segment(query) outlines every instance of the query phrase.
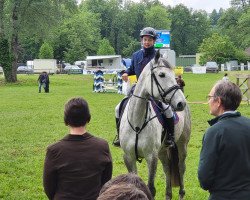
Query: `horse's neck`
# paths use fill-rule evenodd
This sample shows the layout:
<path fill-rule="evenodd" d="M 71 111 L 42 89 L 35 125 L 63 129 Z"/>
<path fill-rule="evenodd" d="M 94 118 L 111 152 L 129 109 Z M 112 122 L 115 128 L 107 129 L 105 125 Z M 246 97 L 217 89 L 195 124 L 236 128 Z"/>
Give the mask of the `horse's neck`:
<path fill-rule="evenodd" d="M 145 120 L 146 111 L 147 107 L 147 102 L 149 102 L 145 99 L 146 97 L 146 93 L 144 88 L 144 84 L 143 83 L 141 84 L 136 86 L 135 90 L 134 91 L 134 95 L 130 100 L 130 107 L 129 116 L 130 120 L 131 120 L 137 124 L 134 124 L 140 126 Z"/>

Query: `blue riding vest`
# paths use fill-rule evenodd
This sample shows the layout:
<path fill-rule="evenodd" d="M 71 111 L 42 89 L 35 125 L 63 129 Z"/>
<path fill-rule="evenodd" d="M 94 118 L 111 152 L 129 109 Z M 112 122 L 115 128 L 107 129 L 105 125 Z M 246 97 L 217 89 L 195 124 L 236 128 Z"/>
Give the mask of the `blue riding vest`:
<path fill-rule="evenodd" d="M 131 64 L 130 68 L 127 69 L 126 72 L 129 75 L 136 75 L 137 79 L 138 79 L 141 73 L 144 68 L 148 63 L 149 62 L 154 58 L 156 52 L 154 46 L 151 47 L 146 49 L 144 48 L 137 51 L 132 55 Z"/>

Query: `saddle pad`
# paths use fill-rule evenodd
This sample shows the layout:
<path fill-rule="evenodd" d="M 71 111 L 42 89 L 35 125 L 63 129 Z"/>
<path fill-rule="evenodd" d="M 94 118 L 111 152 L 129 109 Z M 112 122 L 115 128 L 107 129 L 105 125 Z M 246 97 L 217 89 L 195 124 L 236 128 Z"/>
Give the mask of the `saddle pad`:
<path fill-rule="evenodd" d="M 150 100 L 151 103 L 154 110 L 156 114 L 157 118 L 163 127 L 166 128 L 166 122 L 165 124 L 166 118 L 166 116 L 165 115 L 161 113 L 162 106 L 160 102 L 157 102 L 153 100 Z M 174 124 L 177 124 L 179 121 L 179 117 L 177 113 L 175 112 L 173 112 L 174 122 Z"/>

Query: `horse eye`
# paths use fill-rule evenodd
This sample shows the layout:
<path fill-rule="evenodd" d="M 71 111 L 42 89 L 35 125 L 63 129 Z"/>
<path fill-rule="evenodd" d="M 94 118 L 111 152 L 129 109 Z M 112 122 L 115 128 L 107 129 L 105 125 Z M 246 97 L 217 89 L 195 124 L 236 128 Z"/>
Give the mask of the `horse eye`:
<path fill-rule="evenodd" d="M 164 78 L 165 77 L 165 73 L 162 72 L 158 75 L 162 78 Z"/>

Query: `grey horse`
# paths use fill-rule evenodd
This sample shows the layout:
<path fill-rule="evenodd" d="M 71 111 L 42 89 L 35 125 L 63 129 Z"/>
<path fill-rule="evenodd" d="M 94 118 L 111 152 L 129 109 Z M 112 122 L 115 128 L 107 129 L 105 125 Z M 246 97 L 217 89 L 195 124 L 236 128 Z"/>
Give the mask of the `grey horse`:
<path fill-rule="evenodd" d="M 138 80 L 133 94 L 130 98 L 124 110 L 120 124 L 120 137 L 121 147 L 124 152 L 124 162 L 129 172 L 137 173 L 136 161 L 140 161 L 140 159 L 145 158 L 148 168 L 148 187 L 154 197 L 156 192 L 154 183 L 157 167 L 158 158 L 161 160 L 166 177 L 166 200 L 172 200 L 172 186 L 179 186 L 179 199 L 183 200 L 185 195 L 184 184 L 185 162 L 187 154 L 187 146 L 190 138 L 191 128 L 191 123 L 190 112 L 184 96 L 177 84 L 175 79 L 175 75 L 172 67 L 165 59 L 161 57 L 158 51 L 155 58 L 146 65 Z M 149 100 L 149 98 L 167 103 L 178 113 L 179 121 L 175 126 L 175 147 L 171 148 L 165 147 L 161 140 L 163 129 Z"/>

